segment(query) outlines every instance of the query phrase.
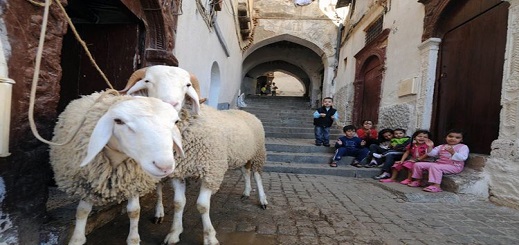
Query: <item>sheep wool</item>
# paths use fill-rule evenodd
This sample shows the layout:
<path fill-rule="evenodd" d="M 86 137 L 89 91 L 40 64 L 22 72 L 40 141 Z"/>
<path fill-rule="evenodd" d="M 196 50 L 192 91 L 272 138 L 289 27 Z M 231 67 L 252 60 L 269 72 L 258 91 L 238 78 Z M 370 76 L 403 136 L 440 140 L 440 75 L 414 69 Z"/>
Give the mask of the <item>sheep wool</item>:
<path fill-rule="evenodd" d="M 205 183 L 206 187 L 210 189 L 215 193 L 219 188 L 223 180 L 225 173 L 228 169 L 233 169 L 241 167 L 250 160 L 255 171 L 261 171 L 266 157 L 264 134 L 264 130 L 260 120 L 253 115 L 244 111 L 236 110 L 217 111 L 216 109 L 202 104 L 200 115 L 196 116 L 191 115 L 187 109 L 182 109 L 180 113 L 181 120 L 177 125 L 182 133 L 182 141 L 185 153 L 185 158 L 175 157 L 177 165 L 175 172 L 170 177 L 183 179 L 186 178 L 200 178 Z"/>
<path fill-rule="evenodd" d="M 120 203 L 135 195 L 141 196 L 154 190 L 159 180 L 146 173 L 135 161 L 127 156 L 120 158 L 120 154 L 106 147 L 97 155 L 93 161 L 84 167 L 80 167 L 81 161 L 86 157 L 90 136 L 97 122 L 113 104 L 133 98 L 129 96 L 119 96 L 109 95 L 101 97 L 101 93 L 94 93 L 71 102 L 60 115 L 54 130 L 53 142 L 62 142 L 69 139 L 79 125 L 84 121 L 77 134 L 70 143 L 62 146 L 50 146 L 50 161 L 55 175 L 54 177 L 59 189 L 71 195 L 78 196 L 82 199 L 90 201 L 94 205 L 103 205 L 113 202 Z"/>

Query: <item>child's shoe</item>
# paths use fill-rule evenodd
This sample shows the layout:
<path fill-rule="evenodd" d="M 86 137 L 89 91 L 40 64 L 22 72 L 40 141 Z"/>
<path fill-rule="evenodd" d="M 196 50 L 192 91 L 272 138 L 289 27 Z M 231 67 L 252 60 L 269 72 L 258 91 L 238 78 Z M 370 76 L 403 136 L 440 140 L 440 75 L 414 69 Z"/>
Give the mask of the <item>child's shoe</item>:
<path fill-rule="evenodd" d="M 374 179 L 380 180 L 381 179 L 387 179 L 391 177 L 391 174 L 387 173 L 388 172 L 383 172 L 383 173 L 379 175 L 374 177 Z"/>
<path fill-rule="evenodd" d="M 387 179 L 381 179 L 378 181 L 385 183 L 397 182 L 394 180 L 389 178 Z"/>
<path fill-rule="evenodd" d="M 330 167 L 337 167 L 337 162 L 336 161 L 332 161 L 330 164 Z"/>
<path fill-rule="evenodd" d="M 402 181 L 401 180 L 400 184 L 407 185 L 411 183 L 413 181 L 409 179 L 406 179 Z"/>
<path fill-rule="evenodd" d="M 407 184 L 408 186 L 413 187 L 417 187 L 421 186 L 421 182 L 417 180 L 416 180 L 414 181 L 413 181 Z"/>

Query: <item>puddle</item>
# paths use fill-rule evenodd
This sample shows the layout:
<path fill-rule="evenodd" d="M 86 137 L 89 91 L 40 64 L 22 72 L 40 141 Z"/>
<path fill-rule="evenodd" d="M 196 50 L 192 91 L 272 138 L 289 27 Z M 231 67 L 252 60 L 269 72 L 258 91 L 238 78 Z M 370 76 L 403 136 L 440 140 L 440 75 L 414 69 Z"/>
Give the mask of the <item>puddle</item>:
<path fill-rule="evenodd" d="M 245 245 L 243 244 L 252 245 L 277 245 L 276 237 L 271 235 L 265 235 L 257 234 L 253 232 L 233 232 L 229 233 L 219 233 L 218 238 L 221 244 L 230 245 Z"/>

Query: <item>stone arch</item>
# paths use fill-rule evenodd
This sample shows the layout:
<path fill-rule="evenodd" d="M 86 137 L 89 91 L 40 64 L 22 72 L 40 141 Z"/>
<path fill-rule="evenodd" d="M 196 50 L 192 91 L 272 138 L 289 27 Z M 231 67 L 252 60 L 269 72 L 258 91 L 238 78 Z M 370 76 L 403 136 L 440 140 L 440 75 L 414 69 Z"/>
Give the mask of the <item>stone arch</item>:
<path fill-rule="evenodd" d="M 308 96 L 308 94 L 310 83 L 310 79 L 308 75 L 304 70 L 297 66 L 293 64 L 283 61 L 274 61 L 266 63 L 261 64 L 255 67 L 248 72 L 247 76 L 254 79 L 268 72 L 275 71 L 282 71 L 295 77 L 301 84 L 304 87 L 305 93 L 303 96 Z M 248 84 L 242 84 L 242 91 L 247 91 L 245 92 L 252 95 L 252 91 L 256 90 L 252 85 Z M 248 83 L 252 83 L 254 81 L 247 81 Z"/>
<path fill-rule="evenodd" d="M 324 79 L 333 73 L 333 69 L 327 66 L 329 62 L 324 51 L 312 42 L 288 34 L 278 35 L 278 36 L 266 39 L 259 42 L 250 48 L 244 55 L 244 59 L 242 64 L 243 78 L 251 77 L 248 73 L 256 67 L 265 64 L 268 66 L 268 64 L 275 65 L 277 61 L 286 64 L 291 64 L 291 66 L 299 67 L 302 72 L 291 72 L 295 74 L 305 74 L 299 77 L 305 84 L 305 89 L 309 98 L 312 103 L 319 100 L 322 92 L 322 83 Z M 278 70 L 274 66 L 271 71 Z"/>
<path fill-rule="evenodd" d="M 262 47 L 266 46 L 270 44 L 282 41 L 286 41 L 301 45 L 311 50 L 315 53 L 320 57 L 326 57 L 326 53 L 318 46 L 314 43 L 305 39 L 288 34 L 283 34 L 266 39 L 260 41 L 251 46 L 250 48 L 245 51 L 243 56 L 245 60 L 249 55 L 253 53 L 258 49 Z M 327 66 L 328 61 L 323 58 L 323 62 L 324 66 Z"/>

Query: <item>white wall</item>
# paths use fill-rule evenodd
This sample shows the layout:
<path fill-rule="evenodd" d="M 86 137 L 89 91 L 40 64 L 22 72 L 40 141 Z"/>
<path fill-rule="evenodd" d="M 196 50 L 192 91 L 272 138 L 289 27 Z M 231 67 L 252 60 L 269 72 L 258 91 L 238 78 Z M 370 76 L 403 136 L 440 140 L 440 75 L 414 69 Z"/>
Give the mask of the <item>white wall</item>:
<path fill-rule="evenodd" d="M 196 7 L 195 1 L 184 1 L 182 6 L 183 10 L 183 14 L 179 15 L 175 48 L 174 53 L 179 61 L 179 67 L 186 69 L 197 76 L 200 82 L 201 92 L 201 97 L 210 98 L 211 81 L 220 81 L 219 87 L 221 88 L 219 94 L 218 103 L 230 103 L 232 108 L 235 103 L 240 87 L 240 83 L 242 54 L 236 29 L 235 15 L 237 7 L 235 1 L 227 0 L 223 0 L 222 11 L 218 11 L 216 21 L 221 31 L 229 53 L 228 58 L 221 45 L 214 28 L 209 29 L 198 11 Z M 213 78 L 211 71 L 215 61 L 219 69 L 219 74 L 220 78 Z"/>
<path fill-rule="evenodd" d="M 345 32 L 353 28 L 352 32 L 341 48 L 337 78 L 336 91 L 336 106 L 344 117 L 340 120 L 345 123 L 350 123 L 353 108 L 354 90 L 353 84 L 356 71 L 356 60 L 354 56 L 365 46 L 365 29 L 381 15 L 384 15 L 383 29 L 390 29 L 387 41 L 385 67 L 382 80 L 380 110 L 379 109 L 380 120 L 381 126 L 401 126 L 413 131 L 416 126 L 416 118 L 407 118 L 413 114 L 416 105 L 416 101 L 419 95 L 413 95 L 398 97 L 398 88 L 401 80 L 420 76 L 420 51 L 418 47 L 421 43 L 423 28 L 424 8 L 423 4 L 413 1 L 388 1 L 392 5 L 385 8 L 374 1 L 357 1 L 352 19 L 345 21 Z M 385 114 L 393 114 L 403 110 L 402 119 L 396 118 L 396 122 L 389 122 L 383 118 Z"/>

